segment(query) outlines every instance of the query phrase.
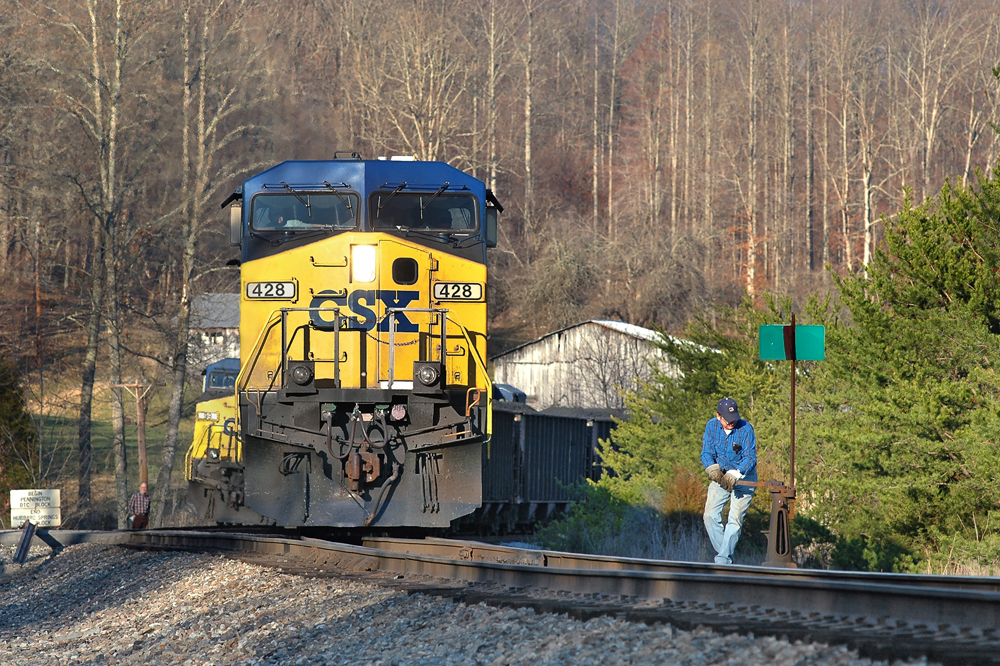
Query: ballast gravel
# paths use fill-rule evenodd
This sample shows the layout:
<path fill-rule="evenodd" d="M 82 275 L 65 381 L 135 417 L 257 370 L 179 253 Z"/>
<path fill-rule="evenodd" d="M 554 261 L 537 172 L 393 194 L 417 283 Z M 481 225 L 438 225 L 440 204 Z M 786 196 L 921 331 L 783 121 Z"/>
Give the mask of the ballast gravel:
<path fill-rule="evenodd" d="M 13 548 L 0 546 L 0 664 L 16 666 L 94 664 L 178 664 L 186 666 L 294 664 L 442 666 L 464 664 L 602 664 L 721 664 L 838 665 L 885 664 L 864 659 L 846 648 L 736 635 L 721 635 L 705 629 L 684 632 L 667 625 L 648 626 L 606 616 L 583 622 L 555 615 L 477 605 L 467 606 L 433 596 L 411 594 L 367 581 L 301 577 L 214 555 L 139 551 L 97 544 L 80 544 L 53 555 L 46 549 L 36 547 L 23 567 L 12 563 Z"/>

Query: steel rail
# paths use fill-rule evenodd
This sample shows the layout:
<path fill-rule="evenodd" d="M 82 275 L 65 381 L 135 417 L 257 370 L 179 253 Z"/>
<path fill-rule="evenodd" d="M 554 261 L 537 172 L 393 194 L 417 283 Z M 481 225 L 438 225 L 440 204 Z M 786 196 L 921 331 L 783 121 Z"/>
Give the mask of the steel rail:
<path fill-rule="evenodd" d="M 230 553 L 232 557 L 308 576 L 370 576 L 401 589 L 447 597 L 460 602 L 533 608 L 538 612 L 567 613 L 580 619 L 609 614 L 647 623 L 667 622 L 688 630 L 703 625 L 724 633 L 737 632 L 846 645 L 878 660 L 920 656 L 956 666 L 971 663 L 1000 665 L 1000 591 L 946 586 L 956 577 L 867 574 L 787 570 L 615 558 L 529 550 L 467 541 L 371 539 L 363 547 L 307 538 L 174 530 L 91 533 L 40 530 L 45 543 L 53 547 L 86 542 L 112 543 L 137 548 Z M 16 533 L 0 533 L 0 543 L 7 543 Z M 924 585 L 911 584 L 913 578 L 923 579 Z"/>
<path fill-rule="evenodd" d="M 896 585 L 991 592 L 1000 592 L 1000 578 L 983 576 L 978 577 L 798 569 L 716 564 L 591 555 L 538 549 L 528 549 L 471 541 L 434 538 L 418 539 L 378 538 L 364 538 L 363 546 L 390 552 L 400 552 L 466 560 L 515 563 L 556 568 L 665 572 L 711 575 L 729 577 L 736 573 L 772 579 L 814 580 L 820 582 L 851 582 L 865 584 Z"/>
<path fill-rule="evenodd" d="M 700 623 L 723 632 L 749 632 L 848 645 L 874 658 L 927 657 L 950 664 L 1000 664 L 1000 591 L 946 587 L 948 577 L 923 576 L 924 582 L 940 581 L 941 587 L 910 585 L 908 575 L 836 576 L 844 572 L 800 572 L 749 567 L 662 562 L 535 551 L 470 542 L 429 539 L 422 547 L 435 553 L 407 553 L 400 550 L 420 550 L 420 541 L 373 539 L 382 549 L 304 538 L 288 538 L 219 532 L 150 530 L 112 533 L 48 532 L 46 543 L 109 543 L 151 549 L 229 552 L 232 556 L 306 575 L 393 574 L 392 579 L 408 578 L 397 585 L 466 602 L 534 607 L 539 612 L 569 612 L 584 617 L 611 613 L 642 622 L 671 622 L 690 629 Z M 0 542 L 6 543 L 8 534 L 0 534 Z M 484 561 L 489 558 L 518 561 Z"/>
<path fill-rule="evenodd" d="M 169 549 L 222 550 L 283 555 L 298 560 L 350 569 L 425 576 L 474 583 L 489 583 L 522 590 L 526 588 L 614 598 L 631 598 L 665 602 L 692 602 L 752 608 L 765 607 L 785 612 L 885 619 L 926 627 L 951 627 L 988 634 L 1000 625 L 1000 592 L 893 584 L 813 579 L 793 576 L 767 577 L 751 567 L 730 567 L 727 574 L 570 568 L 467 560 L 390 551 L 311 539 L 290 539 L 219 533 L 206 534 L 165 531 L 140 531 L 129 533 L 130 545 Z"/>

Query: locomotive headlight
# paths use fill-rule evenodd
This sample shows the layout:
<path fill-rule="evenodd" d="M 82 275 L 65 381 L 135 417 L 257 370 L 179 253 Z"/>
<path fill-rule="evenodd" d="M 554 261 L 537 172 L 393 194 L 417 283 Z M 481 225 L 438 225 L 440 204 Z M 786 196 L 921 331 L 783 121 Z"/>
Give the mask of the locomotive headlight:
<path fill-rule="evenodd" d="M 367 245 L 358 245 L 352 247 L 352 281 L 361 283 L 374 282 L 376 275 L 377 264 L 376 253 L 376 247 Z"/>
<path fill-rule="evenodd" d="M 417 373 L 417 377 L 420 382 L 426 386 L 431 386 L 438 380 L 438 373 L 436 369 L 428 365 L 421 366 Z"/>
<path fill-rule="evenodd" d="M 313 377 L 311 369 L 309 367 L 302 365 L 296 365 L 290 372 L 292 380 L 298 385 L 303 386 L 309 384 Z"/>

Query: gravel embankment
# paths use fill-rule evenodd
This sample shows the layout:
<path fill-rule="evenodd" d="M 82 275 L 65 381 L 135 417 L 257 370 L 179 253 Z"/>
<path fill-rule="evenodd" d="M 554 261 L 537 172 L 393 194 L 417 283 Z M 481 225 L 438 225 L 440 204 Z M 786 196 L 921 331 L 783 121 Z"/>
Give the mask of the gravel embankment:
<path fill-rule="evenodd" d="M 664 625 L 648 626 L 607 617 L 581 622 L 556 615 L 537 615 L 532 611 L 461 605 L 436 597 L 412 595 L 369 582 L 304 578 L 212 555 L 134 551 L 112 546 L 85 544 L 70 547 L 52 558 L 47 549 L 35 548 L 24 568 L 11 564 L 13 548 L 0 547 L 0 664 L 18 666 L 41 664 L 179 664 L 194 666 L 232 664 L 428 665 L 473 664 L 692 664 L 873 664 L 847 649 L 733 635 L 723 636 L 702 629 L 687 633 Z"/>

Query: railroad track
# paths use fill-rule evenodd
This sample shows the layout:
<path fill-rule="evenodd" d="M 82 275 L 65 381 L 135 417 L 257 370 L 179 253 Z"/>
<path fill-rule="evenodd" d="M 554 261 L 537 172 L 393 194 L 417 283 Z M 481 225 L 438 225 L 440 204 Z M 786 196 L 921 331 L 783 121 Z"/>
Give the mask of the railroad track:
<path fill-rule="evenodd" d="M 539 612 L 565 613 L 580 619 L 609 614 L 647 623 L 669 623 L 683 630 L 705 625 L 721 632 L 775 636 L 849 646 L 868 658 L 891 660 L 922 656 L 946 664 L 1000 664 L 1000 580 L 991 578 L 794 570 L 616 558 L 522 549 L 474 542 L 439 539 L 367 539 L 359 546 L 315 539 L 182 531 L 144 531 L 87 536 L 81 532 L 64 538 L 67 543 L 96 540 L 139 548 L 225 552 L 230 556 L 306 576 L 365 577 L 407 590 L 447 597 L 461 602 L 532 608 Z"/>

